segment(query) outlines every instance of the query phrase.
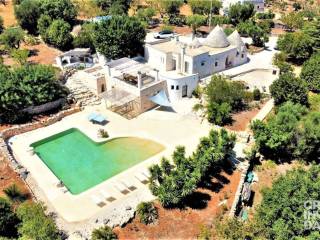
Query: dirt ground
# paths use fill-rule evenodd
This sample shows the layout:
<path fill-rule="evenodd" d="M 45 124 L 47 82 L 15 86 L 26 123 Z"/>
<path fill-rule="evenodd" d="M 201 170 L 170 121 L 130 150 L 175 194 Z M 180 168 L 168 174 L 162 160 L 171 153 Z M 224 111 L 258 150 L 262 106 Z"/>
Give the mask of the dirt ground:
<path fill-rule="evenodd" d="M 251 121 L 258 113 L 265 104 L 266 103 L 261 103 L 258 109 L 257 107 L 246 111 L 242 111 L 231 115 L 233 120 L 232 125 L 228 125 L 224 127 L 226 128 L 233 131 L 245 131 L 249 125 Z"/>
<path fill-rule="evenodd" d="M 223 212 L 222 207 L 217 205 L 226 198 L 228 209 L 231 207 L 238 184 L 240 179 L 241 173 L 236 171 L 231 174 L 223 173 L 220 175 L 219 180 L 214 179 L 209 186 L 202 188 L 198 188 L 192 199 L 193 207 L 191 204 L 185 209 L 165 209 L 157 203 L 159 214 L 158 222 L 152 225 L 145 225 L 140 223 L 137 217 L 123 228 L 116 228 L 115 231 L 120 239 L 185 239 L 196 239 L 199 234 L 201 226 L 212 226 L 215 217 Z"/>
<path fill-rule="evenodd" d="M 12 0 L 6 0 L 6 5 L 0 4 L 0 15 L 3 19 L 4 21 L 4 25 L 5 27 L 12 26 L 17 24 L 14 14 L 14 10 Z"/>
<path fill-rule="evenodd" d="M 30 194 L 28 189 L 24 182 L 20 179 L 18 175 L 8 166 L 8 164 L 1 159 L 2 157 L 0 156 L 0 197 L 4 197 L 5 195 L 2 191 L 13 184 L 16 184 L 21 191 L 23 193 L 29 198 L 30 198 Z"/>
<path fill-rule="evenodd" d="M 49 46 L 43 43 L 41 43 L 33 46 L 29 46 L 25 44 L 21 44 L 21 49 L 27 49 L 30 51 L 30 55 L 28 59 L 28 62 L 33 63 L 45 64 L 50 65 L 54 63 L 55 63 L 55 58 L 62 53 L 62 52 L 55 48 Z M 13 59 L 9 56 L 8 55 L 4 55 L 4 64 L 9 65 L 14 65 L 16 64 Z"/>
<path fill-rule="evenodd" d="M 253 193 L 254 191 L 253 205 L 253 209 L 259 205 L 261 203 L 262 199 L 262 195 L 261 191 L 265 188 L 270 188 L 272 185 L 273 181 L 274 181 L 279 177 L 284 174 L 288 171 L 291 170 L 296 167 L 300 166 L 298 162 L 295 161 L 291 163 L 277 164 L 276 164 L 270 160 L 266 161 L 263 161 L 261 165 L 256 165 L 254 169 L 254 172 L 258 174 L 259 181 L 257 183 L 253 183 L 252 188 Z"/>

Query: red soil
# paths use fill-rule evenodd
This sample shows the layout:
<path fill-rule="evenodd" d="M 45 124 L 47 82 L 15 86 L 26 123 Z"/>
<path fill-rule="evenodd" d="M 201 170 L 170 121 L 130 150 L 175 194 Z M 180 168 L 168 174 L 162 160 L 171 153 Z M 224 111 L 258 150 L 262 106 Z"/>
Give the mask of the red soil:
<path fill-rule="evenodd" d="M 4 21 L 4 25 L 5 27 L 12 26 L 17 24 L 14 14 L 14 10 L 12 0 L 6 0 L 6 5 L 4 5 L 0 4 L 0 15 L 3 19 Z"/>
<path fill-rule="evenodd" d="M 229 175 L 226 172 L 222 173 L 219 181 L 214 177 L 212 181 L 212 187 L 204 188 L 198 188 L 195 196 L 192 202 L 201 205 L 201 200 L 207 203 L 202 207 L 188 207 L 185 209 L 164 209 L 159 203 L 155 204 L 158 208 L 159 214 L 159 218 L 157 223 L 153 225 L 145 225 L 140 223 L 137 217 L 123 228 L 117 227 L 115 231 L 120 239 L 185 239 L 196 239 L 199 234 L 201 226 L 212 226 L 215 218 L 216 217 L 223 212 L 222 207 L 217 205 L 224 199 L 227 198 L 227 205 L 229 210 L 234 200 L 234 194 L 236 191 L 240 179 L 241 173 L 236 171 Z"/>

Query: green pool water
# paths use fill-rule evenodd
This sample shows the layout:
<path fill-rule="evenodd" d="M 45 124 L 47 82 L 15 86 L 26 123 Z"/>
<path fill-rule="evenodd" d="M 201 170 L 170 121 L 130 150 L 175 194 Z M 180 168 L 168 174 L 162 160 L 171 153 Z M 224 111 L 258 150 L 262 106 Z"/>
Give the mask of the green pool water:
<path fill-rule="evenodd" d="M 164 147 L 156 142 L 140 138 L 130 137 L 117 138 L 107 141 L 101 143 L 97 143 L 93 141 L 78 129 L 73 128 L 42 140 L 31 144 L 38 156 L 64 184 L 72 194 L 78 194 L 100 183 L 125 170 L 145 160 L 162 151 Z"/>

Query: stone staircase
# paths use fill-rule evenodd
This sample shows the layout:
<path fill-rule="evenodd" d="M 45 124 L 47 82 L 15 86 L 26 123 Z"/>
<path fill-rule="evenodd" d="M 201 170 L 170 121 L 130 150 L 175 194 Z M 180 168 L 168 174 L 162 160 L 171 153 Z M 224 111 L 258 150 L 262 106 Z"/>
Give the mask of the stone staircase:
<path fill-rule="evenodd" d="M 77 103 L 81 103 L 81 106 L 89 106 L 100 105 L 101 103 L 101 98 L 94 94 L 82 81 L 84 81 L 82 75 L 77 72 L 70 77 L 69 77 L 65 85 L 70 91 L 70 97 L 75 99 Z"/>

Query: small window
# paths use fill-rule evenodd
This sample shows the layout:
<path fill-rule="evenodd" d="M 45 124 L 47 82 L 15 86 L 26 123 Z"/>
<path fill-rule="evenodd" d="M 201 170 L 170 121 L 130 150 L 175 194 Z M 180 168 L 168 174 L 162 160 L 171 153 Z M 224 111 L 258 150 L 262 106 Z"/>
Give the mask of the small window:
<path fill-rule="evenodd" d="M 174 85 L 171 85 L 171 90 L 174 90 Z"/>
<path fill-rule="evenodd" d="M 176 88 L 176 90 L 179 90 L 179 85 L 177 85 Z"/>
<path fill-rule="evenodd" d="M 201 66 L 204 66 L 205 65 L 205 61 L 202 61 L 201 64 Z"/>
<path fill-rule="evenodd" d="M 239 56 L 239 52 L 238 50 L 236 56 Z"/>
<path fill-rule="evenodd" d="M 244 58 L 244 54 L 242 54 L 241 57 Z"/>
<path fill-rule="evenodd" d="M 215 62 L 215 66 L 217 67 L 218 66 L 218 62 Z"/>

